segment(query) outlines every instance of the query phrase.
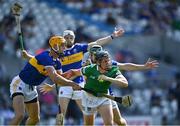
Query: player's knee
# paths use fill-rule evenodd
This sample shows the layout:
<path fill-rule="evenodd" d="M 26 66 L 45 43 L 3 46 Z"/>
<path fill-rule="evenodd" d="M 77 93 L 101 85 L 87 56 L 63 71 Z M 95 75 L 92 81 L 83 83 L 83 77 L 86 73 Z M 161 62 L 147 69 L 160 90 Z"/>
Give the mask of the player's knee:
<path fill-rule="evenodd" d="M 28 118 L 32 121 L 30 122 L 33 122 L 33 124 L 37 124 L 40 120 L 40 116 L 36 116 L 34 117 L 30 117 Z"/>

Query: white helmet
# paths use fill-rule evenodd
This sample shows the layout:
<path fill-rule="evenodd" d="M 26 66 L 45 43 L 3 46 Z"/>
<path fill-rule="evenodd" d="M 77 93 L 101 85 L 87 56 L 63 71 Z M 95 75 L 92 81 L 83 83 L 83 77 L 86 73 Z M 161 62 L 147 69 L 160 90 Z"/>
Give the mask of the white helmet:
<path fill-rule="evenodd" d="M 73 31 L 71 30 L 65 30 L 63 33 L 63 37 L 67 35 L 70 35 L 74 37 L 75 39 L 75 35 Z"/>

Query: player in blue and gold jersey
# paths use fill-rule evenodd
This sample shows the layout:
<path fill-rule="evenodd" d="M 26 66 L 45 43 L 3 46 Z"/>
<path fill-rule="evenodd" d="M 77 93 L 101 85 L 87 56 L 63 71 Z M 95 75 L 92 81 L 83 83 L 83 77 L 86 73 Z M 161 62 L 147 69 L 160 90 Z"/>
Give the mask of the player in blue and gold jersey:
<path fill-rule="evenodd" d="M 48 76 L 51 80 L 57 84 L 65 86 L 72 86 L 74 90 L 75 89 L 80 89 L 80 87 L 74 82 L 70 80 L 68 80 L 58 74 L 61 74 L 61 64 L 59 61 L 59 56 L 64 53 L 63 52 L 65 48 L 65 41 L 63 37 L 59 36 L 52 36 L 49 41 L 50 47 L 50 51 L 45 51 L 40 54 L 35 56 L 34 58 L 33 56 L 17 76 L 13 78 L 13 79 L 10 85 L 10 89 L 11 97 L 13 101 L 13 107 L 15 112 L 15 116 L 14 117 L 10 123 L 10 125 L 19 125 L 21 122 L 24 116 L 25 112 L 25 107 L 26 109 L 28 114 L 28 118 L 26 122 L 26 125 L 34 125 L 38 123 L 40 118 L 40 111 L 39 107 L 38 94 L 36 88 L 36 86 L 40 85 Z"/>

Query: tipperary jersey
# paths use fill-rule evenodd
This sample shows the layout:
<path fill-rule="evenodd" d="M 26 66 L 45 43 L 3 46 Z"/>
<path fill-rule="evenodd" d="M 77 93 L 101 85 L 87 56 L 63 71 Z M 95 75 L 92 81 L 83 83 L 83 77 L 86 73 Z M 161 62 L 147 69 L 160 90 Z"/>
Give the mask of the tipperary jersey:
<path fill-rule="evenodd" d="M 109 90 L 110 95 L 112 95 L 113 97 L 114 93 L 112 90 L 112 87 L 110 85 Z M 112 64 L 113 66 L 117 66 L 118 62 L 114 60 L 112 60 Z"/>
<path fill-rule="evenodd" d="M 118 62 L 114 60 L 112 60 L 112 65 L 117 66 L 118 64 Z"/>
<path fill-rule="evenodd" d="M 64 51 L 64 57 L 60 59 L 62 66 L 62 71 L 65 72 L 71 69 L 80 69 L 82 66 L 82 61 L 84 54 L 85 53 L 89 50 L 87 50 L 88 48 L 88 44 L 80 44 L 76 43 L 74 46 Z M 73 80 L 73 81 L 77 83 L 80 83 L 84 81 L 83 76 L 79 76 L 77 77 Z"/>
<path fill-rule="evenodd" d="M 61 70 L 61 65 L 59 60 L 58 59 L 54 59 L 49 55 L 49 51 L 45 51 L 43 52 L 38 55 L 37 55 L 29 60 L 29 62 L 28 62 L 20 73 L 19 76 L 23 82 L 27 83 L 25 84 L 34 85 L 32 86 L 40 85 L 47 77 L 47 71 L 45 69 L 46 66 L 52 66 L 57 70 Z"/>

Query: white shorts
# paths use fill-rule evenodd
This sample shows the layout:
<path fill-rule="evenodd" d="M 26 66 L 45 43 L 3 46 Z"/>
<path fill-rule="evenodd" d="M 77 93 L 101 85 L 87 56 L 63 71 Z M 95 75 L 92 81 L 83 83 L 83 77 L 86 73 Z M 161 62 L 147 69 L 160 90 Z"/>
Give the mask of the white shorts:
<path fill-rule="evenodd" d="M 96 97 L 90 94 L 83 91 L 82 98 L 83 113 L 86 115 L 91 115 L 97 112 L 97 110 L 100 106 L 105 105 L 112 105 L 111 100 L 107 98 L 103 97 Z"/>
<path fill-rule="evenodd" d="M 112 100 L 111 99 L 112 105 L 112 107 L 113 109 L 118 108 L 117 102 Z"/>
<path fill-rule="evenodd" d="M 24 101 L 27 102 L 32 100 L 36 98 L 37 96 L 38 98 L 38 92 L 37 94 L 36 86 L 31 86 L 27 84 L 24 83 L 19 77 L 20 76 L 15 76 L 12 81 L 10 85 L 10 96 L 11 98 L 13 94 L 16 93 L 22 93 L 24 97 Z"/>
<path fill-rule="evenodd" d="M 71 99 L 76 100 L 82 99 L 82 91 L 74 91 L 71 86 L 61 86 L 59 89 L 59 97 L 63 97 Z M 83 82 L 79 84 L 82 88 L 84 86 L 84 82 Z"/>

